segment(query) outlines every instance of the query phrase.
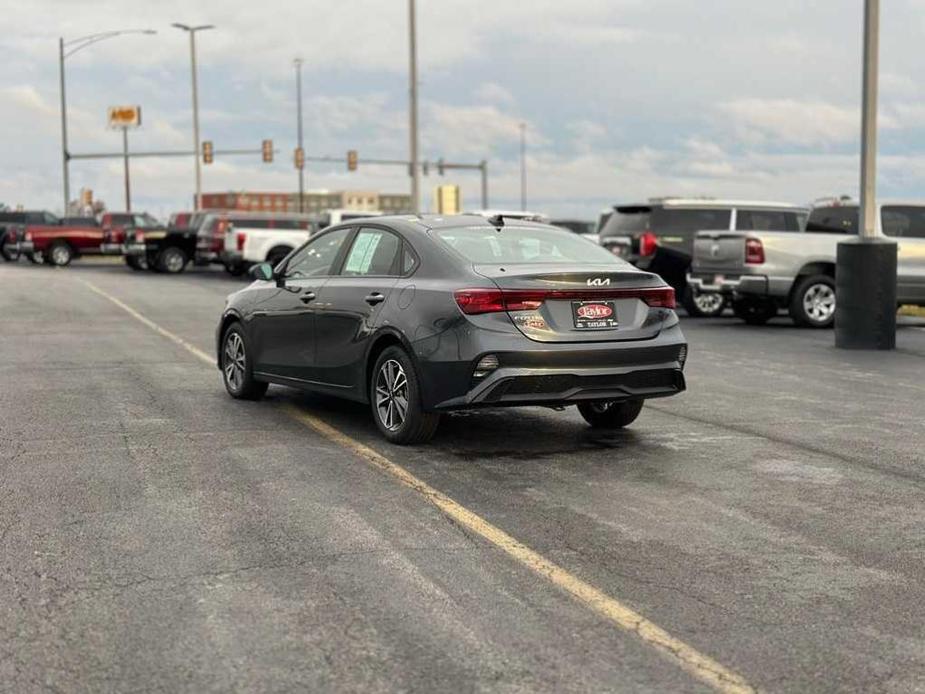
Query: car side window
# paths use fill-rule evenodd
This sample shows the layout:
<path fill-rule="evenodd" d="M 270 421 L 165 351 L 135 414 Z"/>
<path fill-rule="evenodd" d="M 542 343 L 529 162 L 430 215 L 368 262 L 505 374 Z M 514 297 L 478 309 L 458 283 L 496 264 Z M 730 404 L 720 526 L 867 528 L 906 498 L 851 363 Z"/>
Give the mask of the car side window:
<path fill-rule="evenodd" d="M 881 224 L 884 235 L 892 237 L 919 238 L 925 238 L 925 207 L 911 206 L 884 206 L 881 211 Z"/>
<path fill-rule="evenodd" d="M 839 206 L 835 207 L 817 207 L 811 211 L 806 227 L 806 232 L 850 234 L 857 234 L 858 228 L 858 208 L 854 206 Z"/>
<path fill-rule="evenodd" d="M 398 274 L 398 261 L 402 246 L 402 241 L 397 235 L 384 229 L 370 228 L 364 228 L 356 235 L 341 272 L 345 276 L 389 276 Z"/>
<path fill-rule="evenodd" d="M 287 264 L 284 274 L 285 279 L 295 279 L 328 276 L 331 271 L 331 267 L 337 258 L 342 246 L 352 232 L 351 228 L 347 227 L 324 234 L 311 240 L 296 253 Z"/>
<path fill-rule="evenodd" d="M 738 209 L 736 217 L 736 230 L 768 231 L 799 231 L 802 226 L 797 213 L 783 210 L 756 210 Z"/>
<path fill-rule="evenodd" d="M 418 262 L 417 258 L 407 242 L 403 245 L 401 273 L 403 275 L 409 275 L 416 267 Z"/>

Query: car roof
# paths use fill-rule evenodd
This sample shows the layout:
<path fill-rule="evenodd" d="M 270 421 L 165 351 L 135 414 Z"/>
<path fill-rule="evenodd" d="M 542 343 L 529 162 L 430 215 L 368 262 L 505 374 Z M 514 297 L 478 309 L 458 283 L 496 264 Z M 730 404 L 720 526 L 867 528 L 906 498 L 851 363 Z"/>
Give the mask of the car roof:
<path fill-rule="evenodd" d="M 808 206 L 791 203 L 761 200 L 706 198 L 696 197 L 698 198 L 651 198 L 648 202 L 613 206 L 617 210 L 628 208 L 642 208 L 655 206 L 693 208 L 701 207 L 706 208 L 737 208 L 742 207 L 771 209 L 808 210 Z"/>

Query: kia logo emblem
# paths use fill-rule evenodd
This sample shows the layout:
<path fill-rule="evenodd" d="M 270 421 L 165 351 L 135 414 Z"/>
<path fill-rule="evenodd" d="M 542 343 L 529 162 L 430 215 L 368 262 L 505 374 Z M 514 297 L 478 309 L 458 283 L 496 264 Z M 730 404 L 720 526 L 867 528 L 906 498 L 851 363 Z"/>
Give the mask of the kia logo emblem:
<path fill-rule="evenodd" d="M 610 286 L 610 278 L 592 278 L 587 280 L 587 286 Z"/>

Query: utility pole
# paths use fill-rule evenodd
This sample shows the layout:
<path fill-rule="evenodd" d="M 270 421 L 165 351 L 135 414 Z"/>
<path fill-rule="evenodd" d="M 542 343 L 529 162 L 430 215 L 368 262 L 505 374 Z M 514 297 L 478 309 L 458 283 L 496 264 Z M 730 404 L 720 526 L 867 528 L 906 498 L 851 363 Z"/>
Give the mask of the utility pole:
<path fill-rule="evenodd" d="M 416 19 L 415 0 L 409 0 L 409 65 L 410 95 L 409 113 L 410 127 L 410 163 L 412 183 L 411 190 L 411 210 L 415 215 L 420 213 L 420 175 L 418 157 L 418 96 L 416 32 Z"/>
<path fill-rule="evenodd" d="M 294 62 L 296 73 L 297 115 L 297 145 L 300 150 L 304 151 L 303 144 L 303 127 L 302 104 L 302 82 L 301 77 L 303 60 L 297 57 Z M 303 166 L 298 166 L 298 209 L 301 214 L 304 210 L 304 177 Z"/>
<path fill-rule="evenodd" d="M 879 0 L 865 0 L 862 111 L 859 229 L 859 237 L 838 243 L 836 274 L 835 346 L 848 349 L 895 349 L 897 299 L 897 243 L 884 237 L 878 226 L 878 211 L 876 199 L 876 172 L 879 36 Z"/>
<path fill-rule="evenodd" d="M 526 178 L 526 122 L 521 122 L 519 126 L 520 130 L 520 142 L 521 186 L 521 211 L 526 211 L 527 207 Z"/>
<path fill-rule="evenodd" d="M 190 26 L 179 23 L 172 23 L 173 27 L 189 32 L 190 43 L 192 87 L 193 131 L 195 175 L 195 190 L 194 211 L 201 210 L 201 178 L 200 145 L 198 102 L 198 83 L 195 36 L 196 32 L 205 30 L 214 29 L 213 25 Z"/>
<path fill-rule="evenodd" d="M 481 176 L 481 206 L 483 210 L 487 210 L 489 208 L 488 193 L 488 181 L 487 160 L 482 160 L 479 165 Z"/>
<path fill-rule="evenodd" d="M 127 212 L 131 212 L 130 180 L 129 165 L 128 135 L 127 137 L 128 127 L 122 127 L 123 137 L 123 151 L 124 173 L 125 203 L 125 209 Z"/>

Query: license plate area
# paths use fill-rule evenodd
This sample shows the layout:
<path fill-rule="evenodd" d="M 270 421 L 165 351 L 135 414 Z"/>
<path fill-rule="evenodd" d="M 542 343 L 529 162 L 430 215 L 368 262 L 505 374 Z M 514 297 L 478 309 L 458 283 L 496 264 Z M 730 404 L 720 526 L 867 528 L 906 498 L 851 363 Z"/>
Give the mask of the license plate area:
<path fill-rule="evenodd" d="M 618 328 L 618 323 L 615 302 L 611 300 L 595 300 L 585 301 L 577 300 L 572 302 L 572 311 L 574 328 L 580 330 L 604 330 Z"/>

